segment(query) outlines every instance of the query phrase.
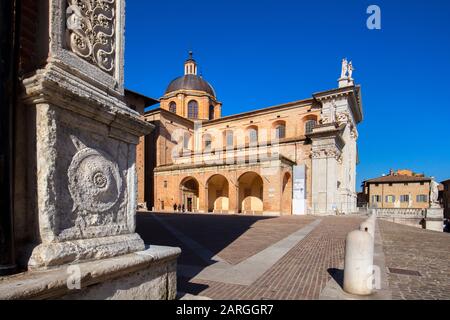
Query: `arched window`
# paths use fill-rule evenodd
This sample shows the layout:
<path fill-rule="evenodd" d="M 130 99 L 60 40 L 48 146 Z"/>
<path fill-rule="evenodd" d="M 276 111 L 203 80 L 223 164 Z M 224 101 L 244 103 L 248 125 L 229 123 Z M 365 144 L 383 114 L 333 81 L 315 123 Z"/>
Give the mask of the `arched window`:
<path fill-rule="evenodd" d="M 169 111 L 173 113 L 177 113 L 177 107 L 176 103 L 172 101 L 169 105 Z"/>
<path fill-rule="evenodd" d="M 197 101 L 193 100 L 188 103 L 188 118 L 191 119 L 198 119 L 198 105 Z"/>
<path fill-rule="evenodd" d="M 247 132 L 248 132 L 248 140 L 250 145 L 254 146 L 258 144 L 258 131 L 256 127 L 253 127 L 249 128 Z"/>
<path fill-rule="evenodd" d="M 213 120 L 214 118 L 214 106 L 211 105 L 209 108 L 209 120 Z"/>
<path fill-rule="evenodd" d="M 313 130 L 317 123 L 316 120 L 308 120 L 307 122 L 306 120 L 305 127 L 305 132 L 306 134 L 310 134 L 314 131 Z"/>
<path fill-rule="evenodd" d="M 286 136 L 286 127 L 285 123 L 279 123 L 281 124 L 277 124 L 275 128 L 275 138 L 278 139 L 284 139 Z"/>

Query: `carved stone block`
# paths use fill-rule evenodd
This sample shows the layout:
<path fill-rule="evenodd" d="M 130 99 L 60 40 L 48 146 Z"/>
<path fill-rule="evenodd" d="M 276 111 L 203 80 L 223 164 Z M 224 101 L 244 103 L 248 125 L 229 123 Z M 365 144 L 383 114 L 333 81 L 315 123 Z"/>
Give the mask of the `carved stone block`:
<path fill-rule="evenodd" d="M 135 232 L 136 187 L 135 154 L 136 145 L 110 137 L 110 128 L 105 124 L 49 104 L 42 104 L 37 106 L 38 195 L 37 196 L 42 244 L 35 249 L 29 264 L 31 268 L 49 267 L 76 261 L 105 258 L 142 250 L 145 244 Z"/>

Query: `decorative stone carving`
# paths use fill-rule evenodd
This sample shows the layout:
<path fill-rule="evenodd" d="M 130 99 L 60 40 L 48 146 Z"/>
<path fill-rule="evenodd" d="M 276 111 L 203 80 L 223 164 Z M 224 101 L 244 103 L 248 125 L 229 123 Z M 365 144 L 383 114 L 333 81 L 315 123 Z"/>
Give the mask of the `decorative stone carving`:
<path fill-rule="evenodd" d="M 322 115 L 322 117 L 320 121 L 321 124 L 327 124 L 331 123 L 331 121 L 330 117 Z"/>
<path fill-rule="evenodd" d="M 77 210 L 81 210 L 89 212 L 101 213 L 110 210 L 119 200 L 122 193 L 122 180 L 117 163 L 112 161 L 110 156 L 103 152 L 87 148 L 78 152 L 74 157 L 68 171 L 69 185 L 68 187 L 74 203 L 73 211 Z"/>
<path fill-rule="evenodd" d="M 357 127 L 353 127 L 350 134 L 351 139 L 357 140 L 359 136 L 358 132 L 356 128 Z"/>
<path fill-rule="evenodd" d="M 341 152 L 335 148 L 331 147 L 324 147 L 326 148 L 317 149 L 312 151 L 311 155 L 313 159 L 326 158 L 334 158 L 338 161 L 341 156 L 342 152 Z"/>
<path fill-rule="evenodd" d="M 350 122 L 350 116 L 348 112 L 341 112 L 336 114 L 336 119 L 339 125 L 346 124 Z"/>
<path fill-rule="evenodd" d="M 67 0 L 68 7 L 67 8 L 67 44 L 70 50 L 80 57 L 88 61 L 97 66 L 109 74 L 113 74 L 115 70 L 115 39 L 116 35 L 115 30 L 115 0 Z"/>

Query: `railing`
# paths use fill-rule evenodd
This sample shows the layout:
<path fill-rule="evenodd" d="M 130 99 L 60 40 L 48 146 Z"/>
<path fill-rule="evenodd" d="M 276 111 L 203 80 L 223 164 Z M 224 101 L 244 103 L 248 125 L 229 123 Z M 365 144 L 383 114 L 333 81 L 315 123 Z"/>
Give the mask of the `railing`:
<path fill-rule="evenodd" d="M 368 211 L 371 213 L 376 213 L 377 217 L 400 218 L 425 218 L 426 216 L 426 209 L 412 208 L 374 208 L 370 209 L 369 207 Z"/>

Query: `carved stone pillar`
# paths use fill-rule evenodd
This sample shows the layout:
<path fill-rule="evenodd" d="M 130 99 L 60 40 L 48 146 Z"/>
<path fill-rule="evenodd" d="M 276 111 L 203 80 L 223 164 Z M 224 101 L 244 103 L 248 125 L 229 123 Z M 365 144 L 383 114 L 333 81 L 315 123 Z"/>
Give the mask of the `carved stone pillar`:
<path fill-rule="evenodd" d="M 23 82 L 26 92 L 24 100 L 29 107 L 35 108 L 36 118 L 37 186 L 37 206 L 41 244 L 35 248 L 29 263 L 30 268 L 44 268 L 71 262 L 111 257 L 145 249 L 143 241 L 135 232 L 136 185 L 135 156 L 139 137 L 150 132 L 151 126 L 139 119 L 138 113 L 128 108 L 124 102 L 123 91 L 123 50 L 124 2 L 117 0 L 87 1 L 65 0 L 51 0 L 50 5 L 50 39 L 48 64 Z"/>

